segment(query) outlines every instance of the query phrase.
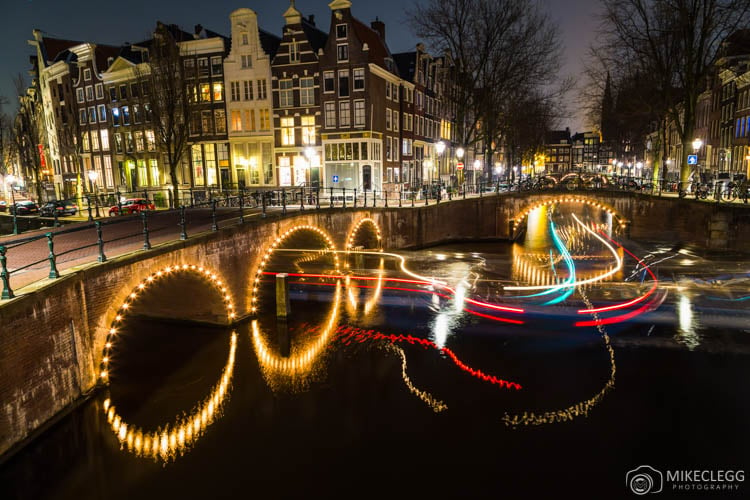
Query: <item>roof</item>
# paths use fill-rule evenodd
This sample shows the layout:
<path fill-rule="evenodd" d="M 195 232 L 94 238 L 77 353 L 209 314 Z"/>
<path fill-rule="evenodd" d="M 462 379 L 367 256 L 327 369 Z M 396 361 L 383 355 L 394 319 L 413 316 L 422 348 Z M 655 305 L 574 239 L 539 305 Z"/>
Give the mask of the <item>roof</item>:
<path fill-rule="evenodd" d="M 324 48 L 328 38 L 328 34 L 318 29 L 306 18 L 302 18 L 301 26 L 307 38 L 315 53 Z"/>
<path fill-rule="evenodd" d="M 568 130 L 551 130 L 546 133 L 545 138 L 546 144 L 559 144 L 563 141 L 571 142 L 571 138 L 570 134 Z"/>
<path fill-rule="evenodd" d="M 56 60 L 60 54 L 75 46 L 85 43 L 86 42 L 43 37 L 40 45 L 41 47 L 43 56 L 45 57 L 46 61 L 52 61 Z"/>
<path fill-rule="evenodd" d="M 259 35 L 261 46 L 265 53 L 272 59 L 275 55 L 281 42 L 280 38 L 264 30 L 259 28 Z"/>
<path fill-rule="evenodd" d="M 416 69 L 416 51 L 407 52 L 392 54 L 400 75 L 406 80 L 413 83 Z"/>
<path fill-rule="evenodd" d="M 108 61 L 110 57 L 115 59 L 121 51 L 121 48 L 119 47 L 107 45 L 97 45 L 95 49 L 95 58 L 96 66 L 97 70 L 101 72 L 106 70 L 109 65 Z"/>
<path fill-rule="evenodd" d="M 390 67 L 386 63 L 386 59 L 392 59 L 391 54 L 385 42 L 376 31 L 367 26 L 356 18 L 352 18 L 352 21 L 356 35 L 363 44 L 366 43 L 369 49 L 369 62 L 374 63 L 395 74 L 399 74 L 396 67 Z"/>

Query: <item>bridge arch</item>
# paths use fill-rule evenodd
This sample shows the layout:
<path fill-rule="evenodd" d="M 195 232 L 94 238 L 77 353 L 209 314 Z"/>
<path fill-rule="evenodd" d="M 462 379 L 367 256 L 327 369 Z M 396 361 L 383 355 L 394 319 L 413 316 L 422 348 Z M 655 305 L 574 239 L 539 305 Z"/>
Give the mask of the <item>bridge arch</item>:
<path fill-rule="evenodd" d="M 522 207 L 512 216 L 511 221 L 514 229 L 518 227 L 528 216 L 532 211 L 540 207 L 563 203 L 570 203 L 590 206 L 600 209 L 609 213 L 620 226 L 625 226 L 630 222 L 610 204 L 602 201 L 596 198 L 578 195 L 552 195 L 539 200 L 535 200 Z"/>
<path fill-rule="evenodd" d="M 375 220 L 369 217 L 365 217 L 360 219 L 353 225 L 348 234 L 345 247 L 347 251 L 353 249 L 361 230 L 363 230 L 365 226 L 371 226 L 377 240 L 377 248 L 382 249 L 382 235 L 381 228 Z"/>
<path fill-rule="evenodd" d="M 283 245 L 285 241 L 295 234 L 301 231 L 316 233 L 324 242 L 324 251 L 332 253 L 335 268 L 338 273 L 339 269 L 339 261 L 335 244 L 330 235 L 322 229 L 316 226 L 305 224 L 301 224 L 293 226 L 277 237 L 260 255 L 259 261 L 255 267 L 255 272 L 251 279 L 252 288 L 250 295 L 250 312 L 256 314 L 259 309 L 259 287 L 265 268 L 270 260 L 275 251 Z"/>
<path fill-rule="evenodd" d="M 236 317 L 233 301 L 226 284 L 217 273 L 210 269 L 200 265 L 181 263 L 160 268 L 147 276 L 138 283 L 125 298 L 123 302 L 117 309 L 116 314 L 110 325 L 105 341 L 100 367 L 99 378 L 103 384 L 108 385 L 109 381 L 111 357 L 118 334 L 127 315 L 140 298 L 153 284 L 183 273 L 190 273 L 201 277 L 206 283 L 217 291 L 221 298 L 227 313 L 227 324 L 231 323 Z"/>

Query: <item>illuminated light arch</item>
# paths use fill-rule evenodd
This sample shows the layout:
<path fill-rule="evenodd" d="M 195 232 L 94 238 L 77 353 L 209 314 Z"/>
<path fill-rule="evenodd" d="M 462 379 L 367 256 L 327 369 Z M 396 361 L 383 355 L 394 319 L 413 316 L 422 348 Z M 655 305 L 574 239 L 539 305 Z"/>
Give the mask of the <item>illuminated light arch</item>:
<path fill-rule="evenodd" d="M 194 407 L 187 415 L 183 413 L 170 424 L 160 426 L 154 431 L 146 431 L 134 425 L 126 423 L 122 417 L 116 413 L 116 409 L 109 398 L 104 401 L 103 408 L 108 422 L 123 449 L 140 457 L 147 457 L 168 462 L 186 453 L 206 431 L 207 427 L 214 423 L 220 415 L 231 389 L 230 385 L 234 370 L 237 339 L 237 333 L 232 331 L 228 358 L 218 382 L 214 386 L 208 397 Z"/>
<path fill-rule="evenodd" d="M 371 218 L 363 218 L 358 221 L 354 226 L 350 232 L 345 246 L 346 250 L 350 250 L 354 248 L 354 244 L 357 234 L 364 224 L 368 223 L 373 226 L 375 231 L 378 242 L 379 248 L 382 248 L 382 235 L 381 230 L 379 226 L 375 220 Z"/>
<path fill-rule="evenodd" d="M 615 208 L 608 204 L 582 196 L 572 195 L 561 195 L 541 201 L 526 207 L 517 215 L 511 219 L 514 228 L 518 226 L 532 211 L 544 206 L 546 206 L 563 203 L 571 203 L 590 206 L 608 212 L 617 221 L 619 225 L 624 226 L 629 223 Z"/>
<path fill-rule="evenodd" d="M 129 311 L 142 295 L 151 285 L 168 277 L 174 276 L 180 273 L 190 273 L 195 274 L 203 278 L 219 292 L 227 312 L 228 325 L 232 322 L 236 316 L 232 298 L 226 285 L 215 272 L 202 266 L 183 263 L 162 268 L 149 275 L 133 288 L 117 311 L 116 315 L 111 324 L 105 342 L 99 376 L 101 383 L 109 384 L 109 368 L 111 360 L 113 347 L 120 327 Z"/>
<path fill-rule="evenodd" d="M 294 352 L 288 357 L 283 357 L 275 354 L 269 349 L 262 336 L 258 324 L 258 320 L 253 320 L 251 337 L 259 363 L 265 374 L 269 376 L 279 375 L 288 377 L 293 376 L 302 376 L 309 373 L 318 358 L 325 349 L 336 329 L 339 312 L 339 307 L 341 296 L 341 281 L 337 280 L 335 294 L 331 311 L 325 325 L 315 341 L 306 346 L 298 352 Z"/>
<path fill-rule="evenodd" d="M 252 289 L 250 297 L 250 309 L 252 313 L 258 313 L 258 288 L 266 266 L 273 254 L 281 244 L 291 236 L 296 233 L 303 230 L 315 232 L 325 240 L 327 246 L 322 250 L 332 253 L 334 261 L 334 266 L 337 273 L 339 272 L 339 264 L 338 253 L 331 237 L 323 230 L 315 226 L 309 225 L 300 225 L 292 227 L 276 238 L 276 239 L 263 253 L 261 260 L 256 269 L 255 275 L 252 279 Z"/>

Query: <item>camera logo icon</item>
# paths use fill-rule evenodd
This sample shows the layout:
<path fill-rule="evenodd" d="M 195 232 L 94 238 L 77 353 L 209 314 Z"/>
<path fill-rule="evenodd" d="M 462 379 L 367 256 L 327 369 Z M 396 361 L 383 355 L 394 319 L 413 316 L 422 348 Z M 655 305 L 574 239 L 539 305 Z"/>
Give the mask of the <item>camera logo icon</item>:
<path fill-rule="evenodd" d="M 663 487 L 663 474 L 659 471 L 648 465 L 642 465 L 626 473 L 626 484 L 631 491 L 637 495 L 653 494 L 661 492 Z"/>

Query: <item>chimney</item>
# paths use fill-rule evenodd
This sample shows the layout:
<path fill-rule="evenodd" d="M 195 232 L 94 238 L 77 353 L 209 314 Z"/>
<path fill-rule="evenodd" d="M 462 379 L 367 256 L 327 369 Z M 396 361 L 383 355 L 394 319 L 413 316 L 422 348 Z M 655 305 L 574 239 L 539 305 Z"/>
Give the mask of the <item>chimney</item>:
<path fill-rule="evenodd" d="M 371 22 L 371 27 L 374 31 L 378 32 L 382 40 L 385 41 L 385 25 L 377 16 L 375 21 Z"/>
<path fill-rule="evenodd" d="M 203 28 L 202 25 L 198 24 L 194 26 L 194 33 L 195 35 L 199 35 L 201 32 Z"/>
<path fill-rule="evenodd" d="M 315 26 L 315 22 L 314 17 L 316 17 L 312 14 L 310 14 L 308 18 L 308 23 L 314 27 Z"/>

